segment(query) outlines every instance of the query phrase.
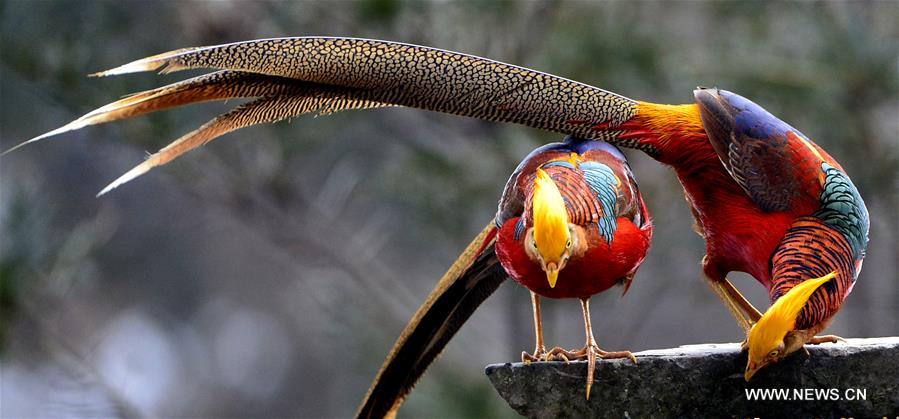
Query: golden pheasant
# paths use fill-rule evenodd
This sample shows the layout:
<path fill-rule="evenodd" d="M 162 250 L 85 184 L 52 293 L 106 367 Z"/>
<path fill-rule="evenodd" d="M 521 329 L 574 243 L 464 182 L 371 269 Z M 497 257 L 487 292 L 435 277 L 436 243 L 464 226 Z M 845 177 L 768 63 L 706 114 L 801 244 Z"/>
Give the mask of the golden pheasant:
<path fill-rule="evenodd" d="M 624 156 L 616 147 L 603 142 L 569 138 L 563 143 L 548 144 L 534 151 L 522 161 L 506 185 L 495 221 L 498 229 L 495 250 L 503 267 L 513 278 L 531 291 L 536 341 L 534 354 L 521 353 L 524 362 L 557 359 L 588 359 L 586 396 L 588 400 L 593 380 L 596 358 L 629 358 L 636 363 L 636 359 L 629 351 L 605 352 L 597 346 L 591 325 L 588 297 L 621 283 L 626 292 L 649 247 L 652 231 L 652 225 L 638 188 Z M 586 345 L 581 351 L 567 351 L 557 347 L 547 353 L 543 339 L 540 304 L 540 296 L 552 298 L 577 298 L 581 300 L 585 327 Z"/>
<path fill-rule="evenodd" d="M 307 113 L 326 114 L 342 110 L 399 105 L 518 124 L 639 149 L 664 164 L 672 166 L 680 180 L 707 247 L 702 269 L 706 280 L 746 332 L 750 356 L 746 377 L 762 366 L 776 361 L 808 342 L 822 341 L 813 337 L 829 323 L 856 281 L 867 244 L 868 215 L 859 193 L 839 164 L 807 137 L 745 98 L 723 90 L 700 88 L 694 92 L 696 104 L 663 105 L 633 100 L 598 88 L 537 71 L 459 53 L 393 42 L 345 38 L 302 37 L 270 39 L 178 50 L 142 59 L 96 75 L 111 75 L 160 69 L 165 72 L 197 68 L 222 70 L 138 94 L 100 108 L 67 125 L 28 142 L 75 129 L 196 102 L 242 97 L 258 98 L 181 137 L 106 187 L 104 193 L 225 133 L 249 125 L 280 120 Z M 359 416 L 377 416 L 393 410 L 469 314 L 505 277 L 493 251 L 495 229 L 489 225 L 446 274 L 400 337 L 364 404 Z M 767 288 L 774 305 L 762 316 L 725 277 L 730 271 L 748 272 Z"/>

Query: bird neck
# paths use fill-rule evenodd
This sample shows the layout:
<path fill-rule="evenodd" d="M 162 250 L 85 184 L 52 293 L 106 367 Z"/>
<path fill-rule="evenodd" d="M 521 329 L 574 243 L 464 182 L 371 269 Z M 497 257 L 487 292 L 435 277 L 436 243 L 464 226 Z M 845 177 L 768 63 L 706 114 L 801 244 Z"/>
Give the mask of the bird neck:
<path fill-rule="evenodd" d="M 660 162 L 674 166 L 676 169 L 689 168 L 700 170 L 711 161 L 717 163 L 717 158 L 702 124 L 699 113 L 699 107 L 695 104 L 669 105 L 639 101 L 635 117 L 619 126 L 625 131 L 621 136 L 627 142 L 620 145 L 643 150 Z"/>
<path fill-rule="evenodd" d="M 639 102 L 637 109 L 637 118 L 641 120 L 644 126 L 658 135 L 660 140 L 665 141 L 669 141 L 679 133 L 692 133 L 706 135 L 700 118 L 699 107 L 695 104 L 687 104 L 677 105 L 659 104 L 647 102 Z"/>

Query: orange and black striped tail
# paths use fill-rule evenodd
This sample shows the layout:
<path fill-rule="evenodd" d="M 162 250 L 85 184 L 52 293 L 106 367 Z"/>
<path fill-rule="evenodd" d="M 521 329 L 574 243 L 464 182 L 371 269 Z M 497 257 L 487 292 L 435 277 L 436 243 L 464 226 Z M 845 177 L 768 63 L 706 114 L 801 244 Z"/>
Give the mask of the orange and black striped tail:
<path fill-rule="evenodd" d="M 479 306 L 506 280 L 507 276 L 494 251 L 494 244 L 497 230 L 492 221 L 469 245 L 444 276 L 406 327 L 392 349 L 365 397 L 357 413 L 357 418 L 381 418 L 395 415 L 402 402 L 431 363 L 437 358 L 449 341 Z"/>

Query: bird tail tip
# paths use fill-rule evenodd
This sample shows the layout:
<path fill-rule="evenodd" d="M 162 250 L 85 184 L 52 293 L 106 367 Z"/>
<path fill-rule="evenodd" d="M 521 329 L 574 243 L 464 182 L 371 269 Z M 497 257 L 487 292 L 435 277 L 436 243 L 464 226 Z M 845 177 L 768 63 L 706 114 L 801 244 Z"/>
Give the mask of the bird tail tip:
<path fill-rule="evenodd" d="M 161 68 L 160 73 L 166 73 L 175 70 L 168 70 L 165 61 L 142 59 L 116 67 L 111 69 L 88 74 L 88 77 L 102 77 L 126 74 L 142 72 L 156 70 Z"/>
<path fill-rule="evenodd" d="M 3 157 L 12 152 L 29 144 L 37 142 L 45 139 L 54 136 L 70 131 L 79 129 L 87 125 L 84 120 L 80 119 L 71 122 L 63 126 L 25 141 L 18 144 L 0 153 L 0 157 Z"/>
<path fill-rule="evenodd" d="M 172 61 L 173 58 L 185 52 L 195 50 L 192 48 L 171 51 L 133 61 L 128 63 L 108 70 L 92 73 L 87 76 L 92 77 L 101 77 L 141 72 L 157 70 L 162 74 L 178 71 L 187 67 L 178 64 Z"/>
<path fill-rule="evenodd" d="M 148 159 L 143 163 L 135 167 L 124 174 L 102 189 L 96 196 L 98 198 L 108 193 L 114 189 L 140 176 L 150 170 L 154 165 L 152 161 Z"/>

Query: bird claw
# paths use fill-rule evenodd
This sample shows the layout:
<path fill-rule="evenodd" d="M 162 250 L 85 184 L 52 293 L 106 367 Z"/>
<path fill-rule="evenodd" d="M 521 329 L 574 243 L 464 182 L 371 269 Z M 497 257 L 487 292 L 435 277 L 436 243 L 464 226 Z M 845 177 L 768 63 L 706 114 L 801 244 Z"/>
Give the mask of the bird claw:
<path fill-rule="evenodd" d="M 629 358 L 635 365 L 638 361 L 631 351 L 617 351 L 611 352 L 600 349 L 595 343 L 590 346 L 576 350 L 566 350 L 559 347 L 555 347 L 547 353 L 548 360 L 563 360 L 566 362 L 573 360 L 584 360 L 590 358 L 588 348 L 593 351 L 596 357 L 602 359 L 612 359 Z"/>
<path fill-rule="evenodd" d="M 822 336 L 815 336 L 810 339 L 805 343 L 807 344 L 816 345 L 824 343 L 841 343 L 848 344 L 847 340 L 841 337 L 834 335 L 826 335 Z"/>
<path fill-rule="evenodd" d="M 529 364 L 532 362 L 539 361 L 539 357 L 530 354 L 525 351 L 521 351 L 521 362 L 525 364 Z"/>
<path fill-rule="evenodd" d="M 573 360 L 580 359 L 572 356 L 573 352 L 557 346 L 550 350 L 547 354 L 548 360 L 552 360 L 561 361 L 567 363 Z"/>
<path fill-rule="evenodd" d="M 522 363 L 527 364 L 534 362 L 542 362 L 551 361 L 552 357 L 548 354 L 544 347 L 540 347 L 536 348 L 533 355 L 530 354 L 523 350 L 521 354 L 521 359 Z"/>
<path fill-rule="evenodd" d="M 545 362 L 558 361 L 569 362 L 570 360 L 565 354 L 567 351 L 560 347 L 556 347 L 547 352 L 545 349 L 538 350 L 532 355 L 524 351 L 521 354 L 522 362 L 526 364 L 533 362 Z"/>
<path fill-rule="evenodd" d="M 547 353 L 547 358 L 554 360 L 563 360 L 567 363 L 571 360 L 588 360 L 588 369 L 586 391 L 586 399 L 589 400 L 591 390 L 595 371 L 597 358 L 602 359 L 616 359 L 625 358 L 630 359 L 635 365 L 638 361 L 631 351 L 614 351 L 612 352 L 601 350 L 595 342 L 591 342 L 582 349 L 570 351 L 559 347 L 555 347 Z"/>
<path fill-rule="evenodd" d="M 628 351 L 622 351 L 608 352 L 600 350 L 598 354 L 602 359 L 617 359 L 626 358 L 632 360 L 633 364 L 637 364 L 637 358 L 632 352 Z"/>

